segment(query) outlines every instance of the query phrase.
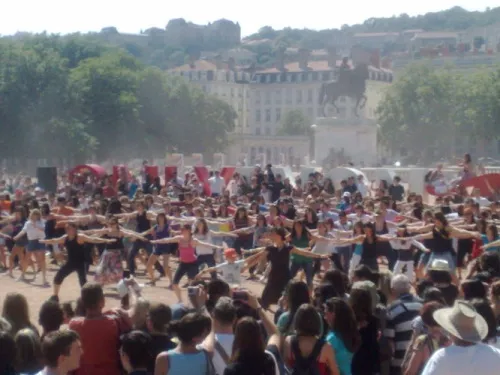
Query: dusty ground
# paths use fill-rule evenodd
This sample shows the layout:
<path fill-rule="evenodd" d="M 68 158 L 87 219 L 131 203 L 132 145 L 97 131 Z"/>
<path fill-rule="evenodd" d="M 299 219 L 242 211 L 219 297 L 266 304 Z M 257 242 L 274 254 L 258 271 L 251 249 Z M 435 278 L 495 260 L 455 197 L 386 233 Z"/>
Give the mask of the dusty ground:
<path fill-rule="evenodd" d="M 41 275 L 38 274 L 35 281 L 32 281 L 34 275 L 28 271 L 27 276 L 28 281 L 24 282 L 11 278 L 5 273 L 0 274 L 0 306 L 2 306 L 5 296 L 10 292 L 18 292 L 24 294 L 28 300 L 32 322 L 38 326 L 38 312 L 41 304 L 49 298 L 53 294 L 52 289 L 52 281 L 58 267 L 50 264 L 47 278 L 50 283 L 50 287 L 41 287 Z M 178 303 L 173 292 L 167 289 L 168 281 L 164 278 L 156 283 L 156 286 L 145 286 L 141 294 L 150 301 L 156 301 L 171 304 Z M 60 291 L 60 302 L 76 301 L 80 293 L 80 288 L 76 273 L 73 273 L 65 279 Z M 119 307 L 119 298 L 113 285 L 105 287 L 106 303 L 106 308 Z M 245 275 L 242 287 L 260 295 L 264 285 L 256 281 L 247 281 Z M 140 265 L 137 274 L 137 279 L 140 284 L 145 284 L 148 280 L 144 274 L 144 266 Z M 93 280 L 93 267 L 91 267 L 90 273 L 87 277 L 89 281 Z M 186 290 L 183 290 L 183 298 L 185 302 L 188 300 Z M 19 275 L 19 271 L 14 271 L 15 278 Z M 188 281 L 186 279 L 182 279 L 181 285 Z M 171 266 L 176 267 L 176 263 L 171 261 Z"/>

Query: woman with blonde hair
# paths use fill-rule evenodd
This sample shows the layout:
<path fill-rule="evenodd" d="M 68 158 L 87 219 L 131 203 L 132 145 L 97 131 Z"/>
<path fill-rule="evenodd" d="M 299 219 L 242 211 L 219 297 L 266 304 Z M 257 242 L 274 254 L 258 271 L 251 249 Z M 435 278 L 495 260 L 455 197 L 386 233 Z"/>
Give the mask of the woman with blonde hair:
<path fill-rule="evenodd" d="M 27 375 L 33 375 L 38 374 L 43 367 L 42 362 L 42 358 L 40 338 L 38 336 L 34 331 L 28 328 L 26 328 L 19 331 L 15 336 L 15 341 L 17 350 L 16 363 L 16 369 L 20 374 Z"/>
<path fill-rule="evenodd" d="M 42 286 L 49 286 L 46 278 L 45 245 L 39 241 L 45 239 L 45 224 L 42 218 L 41 212 L 37 209 L 33 209 L 30 213 L 29 220 L 25 222 L 23 229 L 12 239 L 16 242 L 24 236 L 26 235 L 28 240 L 26 262 L 29 258 L 32 253 L 42 273 Z"/>

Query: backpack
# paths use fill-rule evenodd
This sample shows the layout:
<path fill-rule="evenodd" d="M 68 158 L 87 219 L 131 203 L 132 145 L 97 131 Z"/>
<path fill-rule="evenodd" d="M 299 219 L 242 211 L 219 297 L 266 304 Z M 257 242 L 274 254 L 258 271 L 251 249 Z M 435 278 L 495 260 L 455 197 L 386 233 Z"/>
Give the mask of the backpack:
<path fill-rule="evenodd" d="M 295 362 L 293 367 L 290 372 L 290 375 L 320 375 L 320 371 L 318 365 L 318 358 L 325 343 L 324 339 L 318 339 L 311 353 L 308 357 L 304 358 L 300 351 L 299 344 L 297 336 L 292 336 L 291 343 L 291 348 Z"/>
<path fill-rule="evenodd" d="M 424 366 L 427 361 L 438 348 L 435 345 L 431 337 L 427 334 L 414 337 L 414 338 L 408 347 L 405 353 L 401 367 L 402 373 L 408 370 L 409 362 L 411 358 L 413 353 L 421 351 L 427 346 L 429 353 L 429 357 L 423 362 L 418 370 L 418 374 L 422 373 Z"/>

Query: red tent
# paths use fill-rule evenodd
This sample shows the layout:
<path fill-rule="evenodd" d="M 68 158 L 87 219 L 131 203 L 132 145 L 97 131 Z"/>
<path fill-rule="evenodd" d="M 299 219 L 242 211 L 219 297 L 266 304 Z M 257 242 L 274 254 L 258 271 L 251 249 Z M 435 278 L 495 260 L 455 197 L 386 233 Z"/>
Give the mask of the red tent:
<path fill-rule="evenodd" d="M 75 167 L 69 172 L 69 179 L 72 180 L 75 174 L 86 174 L 90 173 L 91 174 L 97 178 L 100 179 L 104 178 L 107 174 L 106 170 L 101 166 L 96 164 L 83 164 Z"/>

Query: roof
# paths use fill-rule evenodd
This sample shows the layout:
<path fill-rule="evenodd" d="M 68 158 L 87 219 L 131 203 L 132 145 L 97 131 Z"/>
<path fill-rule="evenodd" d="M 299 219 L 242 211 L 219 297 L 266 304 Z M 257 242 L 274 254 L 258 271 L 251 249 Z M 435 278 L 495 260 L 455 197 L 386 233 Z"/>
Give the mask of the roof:
<path fill-rule="evenodd" d="M 213 62 L 206 60 L 201 59 L 201 60 L 195 60 L 192 66 L 190 63 L 171 69 L 171 71 L 213 71 L 217 70 L 216 64 Z M 228 70 L 228 66 L 226 63 L 222 63 L 222 70 Z"/>
<path fill-rule="evenodd" d="M 409 30 L 404 30 L 403 33 L 404 34 L 419 33 L 426 32 L 422 29 L 407 29 Z"/>
<path fill-rule="evenodd" d="M 459 34 L 455 32 L 422 32 L 416 34 L 413 39 L 434 39 L 453 38 L 458 38 Z"/>
<path fill-rule="evenodd" d="M 354 37 L 375 37 L 392 36 L 399 36 L 399 33 L 395 32 L 380 32 L 378 33 L 358 33 L 354 34 Z"/>
<path fill-rule="evenodd" d="M 312 71 L 310 72 L 319 71 L 319 72 L 326 71 L 330 71 L 333 69 L 328 66 L 328 60 L 321 60 L 319 61 L 309 61 L 308 65 L 306 70 L 301 69 L 298 62 L 292 62 L 285 65 L 285 72 L 297 72 Z M 275 67 L 271 68 L 256 71 L 256 74 L 281 73 L 281 71 Z M 385 72 L 389 73 L 392 71 L 385 69 L 379 69 L 372 66 L 368 67 L 372 71 L 381 72 Z M 336 60 L 336 66 L 337 68 L 341 66 L 342 62 L 341 60 Z M 352 65 L 352 61 L 350 59 L 349 63 Z"/>

